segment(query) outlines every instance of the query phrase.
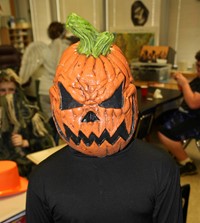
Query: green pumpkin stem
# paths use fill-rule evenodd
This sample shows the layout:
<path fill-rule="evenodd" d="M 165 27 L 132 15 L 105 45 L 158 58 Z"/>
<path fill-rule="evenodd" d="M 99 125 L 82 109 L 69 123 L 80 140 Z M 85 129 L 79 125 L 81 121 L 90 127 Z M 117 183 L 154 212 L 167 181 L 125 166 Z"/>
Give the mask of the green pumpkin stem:
<path fill-rule="evenodd" d="M 106 32 L 99 33 L 89 22 L 81 17 L 74 13 L 71 13 L 68 17 L 67 19 L 66 26 L 73 34 L 79 38 L 80 38 L 80 42 L 77 49 L 80 54 L 84 54 L 87 56 L 93 55 L 96 58 L 100 56 L 100 55 L 104 55 L 104 56 L 110 53 L 110 48 L 114 40 L 114 36 L 112 33 Z"/>

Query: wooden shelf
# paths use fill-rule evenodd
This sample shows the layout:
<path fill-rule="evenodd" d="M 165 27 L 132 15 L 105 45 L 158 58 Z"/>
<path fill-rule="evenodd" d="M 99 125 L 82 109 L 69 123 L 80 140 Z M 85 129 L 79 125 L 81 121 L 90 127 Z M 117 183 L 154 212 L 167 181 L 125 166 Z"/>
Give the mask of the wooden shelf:
<path fill-rule="evenodd" d="M 32 35 L 32 31 L 31 27 L 26 27 L 28 28 L 22 27 L 18 27 L 14 28 L 7 28 L 1 29 L 1 36 L 6 36 L 6 38 L 2 39 L 2 44 L 7 44 L 12 45 L 22 53 L 24 53 L 25 48 L 27 47 L 29 43 L 33 41 Z"/>
<path fill-rule="evenodd" d="M 10 28 L 9 31 L 10 38 L 11 44 L 12 45 L 16 48 L 22 53 L 23 53 L 26 47 L 31 41 L 32 43 L 32 32 L 31 28 Z"/>

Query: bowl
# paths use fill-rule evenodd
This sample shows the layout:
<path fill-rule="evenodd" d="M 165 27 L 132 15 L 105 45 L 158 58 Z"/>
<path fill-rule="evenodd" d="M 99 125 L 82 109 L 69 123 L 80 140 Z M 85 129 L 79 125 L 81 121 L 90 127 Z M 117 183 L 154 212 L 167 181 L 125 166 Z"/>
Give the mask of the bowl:
<path fill-rule="evenodd" d="M 159 64 L 167 64 L 167 59 L 156 59 L 156 62 Z"/>

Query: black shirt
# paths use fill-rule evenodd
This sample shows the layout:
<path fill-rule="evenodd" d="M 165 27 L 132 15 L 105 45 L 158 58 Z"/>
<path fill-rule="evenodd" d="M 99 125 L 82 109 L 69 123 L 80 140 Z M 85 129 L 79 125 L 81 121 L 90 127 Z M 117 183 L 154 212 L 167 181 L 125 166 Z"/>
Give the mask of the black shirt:
<path fill-rule="evenodd" d="M 193 92 L 197 92 L 200 93 L 200 77 L 197 77 L 193 79 L 190 83 L 191 84 L 189 84 Z M 185 110 L 187 111 L 196 112 L 200 115 L 200 109 L 193 109 L 189 108 L 189 107 L 185 101 L 184 99 L 182 103 L 181 102 L 181 107 Z"/>
<path fill-rule="evenodd" d="M 54 154 L 41 163 L 35 170 L 30 178 L 27 194 L 27 223 L 69 223 L 75 222 L 78 223 L 142 223 L 153 223 L 157 222 L 164 223 L 182 223 L 182 217 L 181 196 L 179 170 L 173 159 L 165 152 L 161 149 L 155 148 L 149 144 L 135 140 L 127 146 L 127 148 L 116 154 L 102 158 L 92 157 L 87 156 L 80 153 L 67 146 Z"/>

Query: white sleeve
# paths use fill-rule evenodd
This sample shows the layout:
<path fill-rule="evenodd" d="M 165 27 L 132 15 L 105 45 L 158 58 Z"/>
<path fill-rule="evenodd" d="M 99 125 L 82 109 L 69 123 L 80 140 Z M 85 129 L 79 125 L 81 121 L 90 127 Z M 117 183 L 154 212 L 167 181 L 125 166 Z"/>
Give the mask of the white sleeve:
<path fill-rule="evenodd" d="M 22 84 L 26 83 L 32 75 L 34 75 L 35 72 L 43 63 L 44 62 L 43 51 L 49 47 L 44 43 L 42 42 L 37 41 L 39 42 L 33 42 L 29 44 L 27 48 L 26 48 L 22 58 L 22 60 L 20 68 L 19 75 L 22 81 Z"/>

